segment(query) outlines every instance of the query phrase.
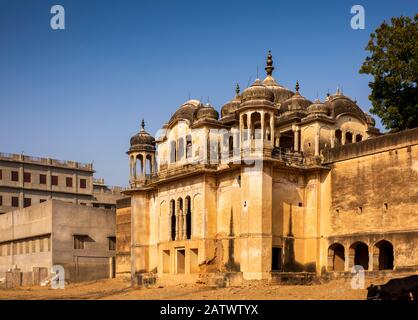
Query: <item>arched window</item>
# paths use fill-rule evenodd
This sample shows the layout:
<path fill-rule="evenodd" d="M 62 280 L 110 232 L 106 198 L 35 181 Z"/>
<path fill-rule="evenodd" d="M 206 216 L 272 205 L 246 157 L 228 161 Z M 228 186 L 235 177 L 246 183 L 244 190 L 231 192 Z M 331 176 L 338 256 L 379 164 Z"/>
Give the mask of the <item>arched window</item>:
<path fill-rule="evenodd" d="M 251 139 L 261 139 L 262 134 L 261 129 L 261 117 L 260 113 L 256 112 L 253 112 L 251 115 Z"/>
<path fill-rule="evenodd" d="M 350 267 L 355 266 L 353 265 L 358 265 L 362 266 L 365 270 L 368 270 L 369 260 L 368 246 L 365 243 L 361 242 L 356 242 L 350 246 Z"/>
<path fill-rule="evenodd" d="M 145 158 L 144 160 L 142 154 L 138 154 L 136 158 L 136 168 L 135 177 L 141 177 L 144 173 L 145 175 L 145 168 L 144 166 L 145 162 Z"/>
<path fill-rule="evenodd" d="M 184 233 L 183 206 L 183 200 L 180 196 L 177 200 L 177 205 L 176 209 L 177 215 L 177 224 L 178 222 L 176 233 L 176 239 L 180 240 L 184 239 Z"/>
<path fill-rule="evenodd" d="M 342 133 L 340 129 L 336 129 L 338 130 L 335 130 L 335 146 L 339 146 L 342 145 Z"/>
<path fill-rule="evenodd" d="M 265 114 L 264 123 L 265 132 L 264 139 L 270 141 L 271 141 L 271 132 L 272 128 L 270 128 L 270 114 L 266 113 L 268 114 Z"/>
<path fill-rule="evenodd" d="M 175 206 L 175 202 L 176 201 L 172 200 L 170 202 L 170 207 L 171 225 L 171 235 L 170 239 L 173 240 L 177 239 L 176 238 L 176 223 Z"/>
<path fill-rule="evenodd" d="M 186 140 L 186 157 L 187 159 L 192 158 L 192 139 L 191 135 L 187 135 Z"/>
<path fill-rule="evenodd" d="M 151 155 L 147 155 L 146 158 L 146 165 L 145 172 L 146 176 L 150 176 L 152 172 L 152 159 Z"/>
<path fill-rule="evenodd" d="M 356 137 L 356 142 L 358 142 L 362 141 L 362 135 L 361 134 L 357 134 Z"/>
<path fill-rule="evenodd" d="M 177 159 L 177 158 L 176 141 L 171 141 L 170 144 L 170 163 L 175 163 Z"/>
<path fill-rule="evenodd" d="M 330 245 L 328 251 L 328 270 L 331 271 L 344 271 L 345 267 L 345 251 L 344 246 L 338 243 L 333 243 L 335 244 Z"/>
<path fill-rule="evenodd" d="M 240 133 L 243 135 L 243 139 L 241 140 L 246 141 L 248 138 L 249 134 L 248 130 L 249 130 L 247 123 L 248 123 L 247 120 L 247 114 L 244 114 L 242 117 L 243 125 L 242 123 L 243 132 Z"/>
<path fill-rule="evenodd" d="M 234 137 L 231 135 L 229 135 L 228 139 L 228 143 L 229 157 L 232 157 L 234 152 Z"/>
<path fill-rule="evenodd" d="M 393 246 L 389 241 L 385 240 L 381 240 L 375 244 L 373 252 L 373 269 L 376 270 L 390 270 L 394 268 L 394 259 Z"/>
<path fill-rule="evenodd" d="M 347 131 L 345 135 L 345 144 L 349 144 L 352 143 L 352 133 Z"/>
<path fill-rule="evenodd" d="M 131 156 L 130 161 L 130 176 L 131 178 L 135 178 L 136 176 L 136 165 L 135 161 L 136 161 L 134 156 Z"/>
<path fill-rule="evenodd" d="M 179 138 L 178 141 L 177 159 L 178 160 L 182 160 L 184 156 L 184 150 L 185 152 L 184 148 L 185 148 L 184 144 L 184 140 L 183 138 Z"/>
<path fill-rule="evenodd" d="M 186 208 L 185 206 L 186 214 L 186 237 L 187 239 L 191 239 L 191 221 L 192 223 L 191 214 L 191 200 L 190 196 L 188 196 L 185 198 L 185 202 Z"/>

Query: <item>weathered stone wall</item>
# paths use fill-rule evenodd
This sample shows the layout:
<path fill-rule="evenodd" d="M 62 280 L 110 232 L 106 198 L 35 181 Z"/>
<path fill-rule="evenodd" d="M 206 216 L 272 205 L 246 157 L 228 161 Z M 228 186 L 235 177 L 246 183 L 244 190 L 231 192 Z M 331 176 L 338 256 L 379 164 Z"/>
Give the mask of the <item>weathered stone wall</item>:
<path fill-rule="evenodd" d="M 116 218 L 116 276 L 130 275 L 131 267 L 131 204 L 130 197 L 128 197 L 117 201 Z"/>
<path fill-rule="evenodd" d="M 392 243 L 394 250 L 394 262 L 395 268 L 418 266 L 418 145 L 418 130 L 414 129 L 368 140 L 358 143 L 330 150 L 326 159 L 331 168 L 329 183 L 331 192 L 327 235 L 331 243 L 338 242 L 345 246 L 346 257 L 350 251 L 350 246 L 360 240 L 369 246 L 369 271 L 373 266 L 373 255 L 376 251 L 375 244 L 381 240 L 386 240 Z"/>

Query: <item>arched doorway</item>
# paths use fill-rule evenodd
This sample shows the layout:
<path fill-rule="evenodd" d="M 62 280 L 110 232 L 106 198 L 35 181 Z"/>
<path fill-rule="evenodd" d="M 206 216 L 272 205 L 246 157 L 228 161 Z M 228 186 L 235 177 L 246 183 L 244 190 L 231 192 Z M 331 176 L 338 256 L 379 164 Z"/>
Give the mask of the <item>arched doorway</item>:
<path fill-rule="evenodd" d="M 185 207 L 186 213 L 186 239 L 191 239 L 191 218 L 191 200 L 190 196 L 188 196 L 185 198 L 186 204 L 186 209 Z"/>
<path fill-rule="evenodd" d="M 353 140 L 352 136 L 353 137 L 351 132 L 346 132 L 345 137 L 345 144 L 348 144 L 352 143 L 352 138 Z"/>
<path fill-rule="evenodd" d="M 335 243 L 331 245 L 330 244 L 328 251 L 328 270 L 331 271 L 344 271 L 345 267 L 345 251 L 344 246 L 339 243 Z"/>
<path fill-rule="evenodd" d="M 335 147 L 341 146 L 342 144 L 342 131 L 340 129 L 336 129 L 338 130 L 335 130 Z"/>
<path fill-rule="evenodd" d="M 175 206 L 175 202 L 176 201 L 172 200 L 170 202 L 170 207 L 171 225 L 171 240 L 176 240 L 176 221 Z"/>
<path fill-rule="evenodd" d="M 368 270 L 369 260 L 368 246 L 365 243 L 361 242 L 357 242 L 353 244 L 352 244 L 350 248 L 350 267 L 355 266 L 353 265 L 358 265 L 362 266 L 365 270 Z"/>
<path fill-rule="evenodd" d="M 389 241 L 385 240 L 381 240 L 375 244 L 373 252 L 373 266 L 374 270 L 392 270 L 394 267 L 394 259 L 393 246 Z"/>

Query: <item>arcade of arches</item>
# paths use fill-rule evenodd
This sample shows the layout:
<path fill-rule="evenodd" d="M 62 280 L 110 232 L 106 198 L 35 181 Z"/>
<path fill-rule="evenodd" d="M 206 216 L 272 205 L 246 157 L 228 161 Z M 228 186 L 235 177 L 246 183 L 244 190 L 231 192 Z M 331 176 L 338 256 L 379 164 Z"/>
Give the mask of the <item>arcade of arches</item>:
<path fill-rule="evenodd" d="M 346 248 L 341 244 L 337 242 L 329 246 L 328 251 L 328 256 L 327 271 L 349 271 L 353 266 L 358 265 L 364 268 L 364 270 L 390 270 L 394 269 L 394 249 L 392 243 L 386 240 L 380 240 L 374 244 L 370 250 L 368 245 L 363 242 L 359 241 L 352 244 L 347 248 Z"/>

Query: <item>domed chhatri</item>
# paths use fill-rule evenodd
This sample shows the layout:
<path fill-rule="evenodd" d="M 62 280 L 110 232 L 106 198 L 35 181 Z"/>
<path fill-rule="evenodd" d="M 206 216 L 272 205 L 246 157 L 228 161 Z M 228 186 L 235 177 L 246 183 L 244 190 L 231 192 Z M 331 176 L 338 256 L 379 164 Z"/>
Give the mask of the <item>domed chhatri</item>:
<path fill-rule="evenodd" d="M 201 107 L 197 112 L 197 116 L 195 117 L 199 120 L 203 119 L 207 119 L 218 120 L 219 116 L 218 112 L 208 103 L 203 107 Z"/>
<path fill-rule="evenodd" d="M 269 89 L 273 92 L 274 96 L 274 102 L 277 103 L 281 103 L 292 96 L 293 92 L 277 83 L 275 79 L 273 78 L 272 74 L 274 70 L 273 61 L 270 49 L 267 56 L 266 66 L 265 68 L 267 75 L 265 79 L 264 79 L 262 83 Z"/>
<path fill-rule="evenodd" d="M 155 146 L 155 139 L 150 134 L 145 131 L 145 123 L 144 119 L 142 119 L 141 124 L 141 129 L 138 133 L 131 137 L 130 141 L 131 149 L 147 149 L 154 148 Z"/>
<path fill-rule="evenodd" d="M 297 80 L 295 87 L 296 91 L 293 96 L 283 102 L 280 107 L 280 112 L 282 113 L 294 111 L 301 111 L 306 112 L 308 107 L 312 104 L 312 102 L 301 95 L 300 96 L 299 89 L 299 83 Z"/>
<path fill-rule="evenodd" d="M 326 105 L 328 104 L 323 103 L 318 99 L 316 99 L 313 104 L 310 105 L 307 109 L 309 115 L 319 115 L 317 114 L 329 115 L 330 111 L 328 106 Z"/>
<path fill-rule="evenodd" d="M 185 120 L 189 121 L 190 125 L 195 119 L 196 113 L 199 109 L 203 107 L 203 105 L 199 100 L 191 99 L 182 104 L 176 111 L 171 118 L 169 122 L 169 125 L 179 120 Z"/>
<path fill-rule="evenodd" d="M 229 115 L 233 115 L 235 112 L 240 106 L 241 101 L 240 90 L 239 84 L 236 85 L 236 91 L 235 89 L 236 94 L 234 98 L 230 101 L 225 104 L 221 109 L 221 116 L 224 117 L 228 116 Z"/>
<path fill-rule="evenodd" d="M 242 103 L 245 104 L 249 102 L 255 102 L 260 101 L 273 102 L 274 100 L 274 93 L 269 89 L 258 79 L 256 79 L 254 83 L 249 87 L 244 90 L 242 96 Z"/>
<path fill-rule="evenodd" d="M 367 124 L 371 127 L 374 127 L 375 125 L 375 119 L 370 115 L 366 113 L 365 114 Z"/>
<path fill-rule="evenodd" d="M 343 94 L 338 88 L 336 94 L 329 97 L 329 103 L 331 111 L 331 115 L 335 118 L 339 115 L 348 113 L 355 114 L 363 120 L 366 121 L 366 115 L 356 103 L 348 97 Z"/>

